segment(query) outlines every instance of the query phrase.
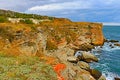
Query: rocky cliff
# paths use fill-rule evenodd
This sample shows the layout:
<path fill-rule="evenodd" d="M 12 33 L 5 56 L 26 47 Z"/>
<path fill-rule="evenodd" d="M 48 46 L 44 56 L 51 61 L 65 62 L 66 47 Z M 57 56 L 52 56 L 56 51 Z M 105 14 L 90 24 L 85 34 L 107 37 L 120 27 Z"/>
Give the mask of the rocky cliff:
<path fill-rule="evenodd" d="M 28 24 L 20 22 L 18 23 L 14 23 L 8 22 L 10 21 L 0 23 L 0 52 L 2 52 L 8 55 L 17 56 L 21 55 L 32 56 L 39 56 L 40 58 L 41 59 L 46 61 L 46 63 L 51 65 L 55 71 L 59 80 L 93 80 L 97 79 L 101 80 L 103 79 L 98 79 L 102 76 L 97 75 L 95 76 L 91 74 L 93 73 L 95 74 L 89 66 L 88 63 L 94 61 L 98 61 L 98 60 L 94 55 L 90 53 L 82 52 L 80 56 L 75 57 L 75 52 L 79 50 L 84 51 L 89 51 L 96 46 L 102 46 L 104 42 L 104 37 L 102 31 L 102 24 L 98 23 L 82 22 L 73 22 L 67 19 L 63 18 L 53 18 L 55 19 L 51 19 L 48 21 L 43 21 L 38 24 Z"/>

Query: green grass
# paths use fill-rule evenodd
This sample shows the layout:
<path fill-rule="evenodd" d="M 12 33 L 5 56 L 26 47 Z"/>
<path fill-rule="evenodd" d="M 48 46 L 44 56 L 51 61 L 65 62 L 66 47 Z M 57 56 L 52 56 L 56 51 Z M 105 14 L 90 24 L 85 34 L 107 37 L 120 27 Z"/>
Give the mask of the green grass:
<path fill-rule="evenodd" d="M 26 20 L 20 20 L 20 22 L 27 24 L 33 24 L 32 20 L 28 19 L 24 19 Z"/>
<path fill-rule="evenodd" d="M 8 22 L 7 18 L 3 16 L 0 16 L 0 23 L 7 22 Z"/>
<path fill-rule="evenodd" d="M 45 62 L 41 60 L 37 57 L 33 57 L 21 56 L 16 57 L 8 56 L 4 55 L 6 54 L 1 54 L 0 52 L 0 80 L 57 80 L 57 79 L 56 75 L 54 71 L 50 65 L 45 64 Z"/>

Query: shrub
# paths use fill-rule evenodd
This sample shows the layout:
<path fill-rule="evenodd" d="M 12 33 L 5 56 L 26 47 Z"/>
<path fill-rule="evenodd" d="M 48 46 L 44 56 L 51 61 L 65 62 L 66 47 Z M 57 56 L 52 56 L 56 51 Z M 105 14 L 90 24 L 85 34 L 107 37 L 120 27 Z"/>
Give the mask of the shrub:
<path fill-rule="evenodd" d="M 27 24 L 33 24 L 32 20 L 28 19 L 24 19 L 26 20 L 20 20 L 20 22 Z"/>
<path fill-rule="evenodd" d="M 55 41 L 51 41 L 50 39 L 47 40 L 46 49 L 49 50 L 54 50 L 58 49 L 57 45 Z"/>
<path fill-rule="evenodd" d="M 11 43 L 14 39 L 14 36 L 12 31 L 11 28 L 6 26 L 7 27 L 0 27 L 0 36 L 4 39 L 8 39 Z"/>
<path fill-rule="evenodd" d="M 6 17 L 2 16 L 0 16 L 0 23 L 7 22 L 8 21 Z"/>

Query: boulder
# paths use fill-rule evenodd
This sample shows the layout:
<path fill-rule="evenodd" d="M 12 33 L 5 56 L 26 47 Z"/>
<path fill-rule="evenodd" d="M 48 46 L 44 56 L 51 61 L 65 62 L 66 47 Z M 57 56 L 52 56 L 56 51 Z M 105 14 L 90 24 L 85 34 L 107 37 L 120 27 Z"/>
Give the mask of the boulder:
<path fill-rule="evenodd" d="M 84 51 L 79 51 L 75 52 L 75 57 L 77 57 L 80 61 L 82 58 L 82 52 Z"/>
<path fill-rule="evenodd" d="M 77 74 L 75 70 L 71 67 L 71 66 L 70 64 L 68 68 L 67 66 L 65 70 L 60 73 L 64 76 L 65 80 L 73 80 L 73 79 Z"/>
<path fill-rule="evenodd" d="M 105 76 L 102 75 L 98 80 L 106 80 Z"/>
<path fill-rule="evenodd" d="M 107 42 L 112 42 L 112 43 L 116 42 L 120 42 L 117 40 L 110 40 Z"/>
<path fill-rule="evenodd" d="M 118 43 L 117 43 L 113 45 L 118 46 L 120 47 L 120 44 Z"/>
<path fill-rule="evenodd" d="M 90 72 L 93 77 L 97 80 L 102 76 L 102 73 L 99 71 L 95 69 L 91 69 Z"/>
<path fill-rule="evenodd" d="M 92 61 L 98 62 L 98 58 L 93 54 L 88 52 L 83 52 L 82 55 L 82 59 L 87 62 L 94 62 Z"/>
<path fill-rule="evenodd" d="M 104 39 L 104 42 L 108 42 L 109 40 L 108 39 Z"/>
<path fill-rule="evenodd" d="M 120 78 L 116 77 L 113 79 L 118 80 L 120 80 Z"/>
<path fill-rule="evenodd" d="M 89 51 L 94 48 L 94 46 L 88 43 L 87 43 L 80 45 L 79 51 L 80 50 L 85 51 Z"/>
<path fill-rule="evenodd" d="M 79 67 L 83 69 L 88 71 L 89 69 L 90 71 L 90 67 L 88 63 L 81 61 L 77 63 Z"/>
<path fill-rule="evenodd" d="M 71 56 L 67 58 L 67 61 L 71 62 L 76 63 L 78 62 L 78 58 L 74 56 Z"/>
<path fill-rule="evenodd" d="M 25 42 L 19 45 L 19 51 L 23 54 L 29 56 L 35 56 L 37 52 L 37 46 L 35 42 Z"/>
<path fill-rule="evenodd" d="M 112 48 L 114 48 L 114 45 L 112 44 L 108 45 Z"/>
<path fill-rule="evenodd" d="M 97 80 L 95 79 L 89 74 L 82 74 L 78 76 L 77 77 L 75 80 Z"/>

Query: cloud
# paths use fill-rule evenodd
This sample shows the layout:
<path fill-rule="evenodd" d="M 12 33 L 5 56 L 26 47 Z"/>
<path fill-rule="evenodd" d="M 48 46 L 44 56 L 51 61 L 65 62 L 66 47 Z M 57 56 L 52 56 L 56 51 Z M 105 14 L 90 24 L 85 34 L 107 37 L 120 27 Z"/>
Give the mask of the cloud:
<path fill-rule="evenodd" d="M 4 0 L 0 0 L 0 8 L 13 10 L 18 11 L 27 11 L 27 10 L 31 11 L 36 10 L 50 10 L 48 11 L 53 10 L 68 9 L 74 9 L 72 10 L 76 9 L 80 9 L 91 8 L 95 9 L 96 8 L 101 9 L 108 8 L 117 9 L 115 8 L 119 9 L 120 1 L 120 0 L 106 0 L 108 1 L 104 0 L 96 0 L 98 1 L 94 0 L 14 0 L 16 1 L 12 0 L 6 0 L 8 1 Z"/>
<path fill-rule="evenodd" d="M 29 13 L 33 13 L 43 15 L 53 16 L 60 17 L 64 17 L 72 19 L 74 21 L 85 21 L 102 22 L 120 22 L 120 9 L 119 4 L 120 6 L 120 0 L 14 0 L 16 1 L 12 0 L 0 0 L 0 8 L 2 9 L 6 9 L 22 12 Z"/>
<path fill-rule="evenodd" d="M 0 0 L 0 9 L 14 10 L 15 11 L 24 12 L 30 8 L 37 5 L 44 5 L 48 4 L 57 3 L 64 2 L 64 0 Z M 71 1 L 75 1 L 73 0 L 65 0 L 65 2 Z"/>
<path fill-rule="evenodd" d="M 40 6 L 35 6 L 29 9 L 28 10 L 28 11 L 32 11 L 36 10 L 45 11 L 58 10 L 71 9 L 84 9 L 92 7 L 91 6 L 91 4 L 87 2 L 85 4 L 84 1 L 73 1 L 71 2 L 57 3 L 44 5 Z"/>

